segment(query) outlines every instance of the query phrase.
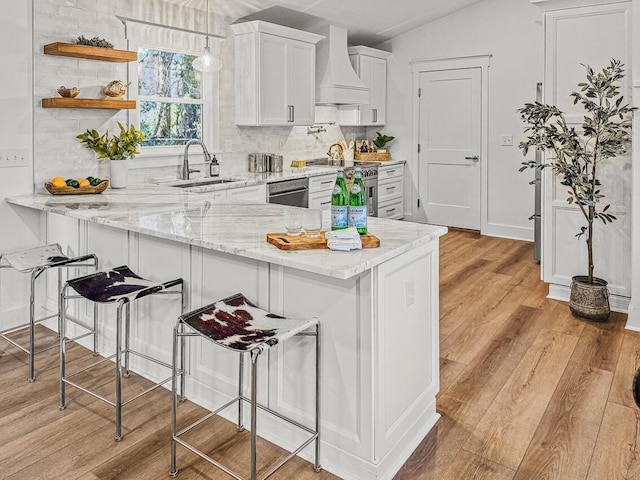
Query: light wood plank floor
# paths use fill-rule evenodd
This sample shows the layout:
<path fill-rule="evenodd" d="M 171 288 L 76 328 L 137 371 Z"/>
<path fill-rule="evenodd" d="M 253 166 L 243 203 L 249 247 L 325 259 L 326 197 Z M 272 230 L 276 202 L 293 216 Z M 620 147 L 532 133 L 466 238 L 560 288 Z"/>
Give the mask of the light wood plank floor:
<path fill-rule="evenodd" d="M 633 400 L 631 389 L 634 373 L 640 366 L 640 334 L 624 330 L 626 315 L 613 313 L 608 323 L 598 324 L 577 320 L 570 313 L 566 304 L 545 298 L 548 286 L 539 280 L 539 266 L 532 260 L 533 244 L 487 237 L 470 232 L 452 231 L 441 240 L 441 387 L 437 402 L 441 418 L 396 476 L 394 480 L 463 479 L 530 480 L 640 480 L 640 412 Z"/>
<path fill-rule="evenodd" d="M 606 324 L 593 324 L 574 319 L 565 304 L 545 298 L 547 286 L 539 280 L 539 267 L 532 259 L 532 244 L 482 236 L 469 232 L 453 231 L 441 239 L 441 391 L 437 402 L 441 418 L 397 475 L 395 480 L 451 479 L 640 480 L 640 413 L 631 395 L 631 381 L 640 363 L 640 334 L 623 330 L 626 316 L 615 313 Z M 113 408 L 69 387 L 67 410 L 58 411 L 57 350 L 42 353 L 37 360 L 37 382 L 28 384 L 25 356 L 2 341 L 0 351 L 0 479 L 24 480 L 65 479 L 96 480 L 168 479 L 169 393 L 161 390 L 124 408 L 124 440 L 113 441 Z M 219 435 L 212 438 L 210 428 L 193 431 L 194 440 L 208 445 L 210 452 L 244 474 L 248 474 L 247 434 L 235 435 L 233 425 L 218 419 L 212 427 Z M 231 478 L 178 447 L 180 479 L 226 479 Z M 321 480 L 337 478 L 326 472 L 315 474 L 311 464 L 296 458 L 271 478 L 278 479 Z M 286 452 L 261 440 L 259 468 L 264 472 Z M 110 367 L 105 365 L 107 375 L 94 374 L 85 379 L 97 388 L 109 389 Z M 125 394 L 139 392 L 149 382 L 134 375 L 125 383 Z M 89 351 L 74 346 L 68 356 L 79 364 L 93 361 Z M 180 409 L 186 421 L 202 414 L 203 410 L 187 401 Z M 55 341 L 51 334 L 43 328 L 37 333 L 41 341 Z"/>

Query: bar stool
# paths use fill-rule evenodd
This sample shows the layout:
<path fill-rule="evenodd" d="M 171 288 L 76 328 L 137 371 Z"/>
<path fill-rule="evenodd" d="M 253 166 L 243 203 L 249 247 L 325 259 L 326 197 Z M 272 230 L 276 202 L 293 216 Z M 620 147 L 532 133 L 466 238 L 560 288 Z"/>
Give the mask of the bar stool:
<path fill-rule="evenodd" d="M 59 244 L 51 244 L 45 246 L 0 253 L 0 268 L 12 268 L 21 273 L 30 273 L 30 294 L 29 323 L 10 328 L 0 332 L 0 337 L 12 344 L 22 351 L 28 354 L 29 360 L 29 372 L 28 381 L 32 383 L 35 379 L 35 355 L 55 347 L 56 344 L 35 352 L 35 327 L 37 323 L 56 317 L 58 313 L 53 314 L 37 319 L 35 317 L 35 281 L 42 273 L 51 268 L 58 268 L 58 292 L 62 286 L 62 268 L 83 267 L 92 267 L 97 270 L 98 266 L 98 259 L 96 255 L 91 254 L 74 257 L 69 257 L 64 254 Z M 26 348 L 7 336 L 14 333 L 29 327 L 29 346 Z M 94 309 L 94 326 L 90 327 L 82 322 L 74 321 L 90 332 L 75 338 L 77 339 L 92 334 L 96 327 L 97 315 Z M 94 341 L 94 354 L 98 348 Z"/>
<path fill-rule="evenodd" d="M 273 467 L 263 478 L 267 478 L 285 463 L 315 440 L 315 454 L 314 467 L 317 473 L 321 470 L 319 463 L 320 448 L 319 439 L 319 419 L 320 397 L 319 392 L 320 372 L 319 367 L 320 348 L 319 321 L 315 318 L 303 321 L 286 318 L 261 309 L 250 302 L 241 294 L 237 294 L 180 316 L 174 328 L 173 341 L 172 424 L 171 459 L 170 476 L 175 477 L 178 472 L 176 465 L 176 445 L 180 444 L 189 450 L 236 479 L 243 480 L 241 476 L 215 460 L 180 437 L 193 428 L 237 402 L 238 410 L 237 431 L 244 430 L 242 415 L 242 401 L 250 403 L 251 421 L 251 480 L 256 480 L 257 407 L 312 435 L 304 443 Z M 311 429 L 257 402 L 257 370 L 258 358 L 271 347 L 295 335 L 316 336 L 315 409 L 315 428 Z M 203 337 L 224 348 L 239 352 L 239 379 L 238 396 L 221 407 L 177 432 L 177 376 L 181 376 L 181 391 L 184 392 L 184 369 L 178 367 L 178 339 L 195 336 Z M 245 354 L 249 354 L 251 362 L 251 394 L 249 399 L 243 395 L 243 360 Z M 181 344 L 180 363 L 184 363 L 184 344 Z"/>
<path fill-rule="evenodd" d="M 181 312 L 184 312 L 184 282 L 181 278 L 159 283 L 142 278 L 125 266 L 120 266 L 108 271 L 99 272 L 67 281 L 61 290 L 59 303 L 61 323 L 60 330 L 60 410 L 65 409 L 65 385 L 69 384 L 115 407 L 115 439 L 119 441 L 122 437 L 121 425 L 122 406 L 170 381 L 172 376 L 156 383 L 151 387 L 123 402 L 122 397 L 122 355 L 124 354 L 125 377 L 129 376 L 129 356 L 132 354 L 172 370 L 172 365 L 136 351 L 130 348 L 130 303 L 149 295 L 178 294 L 181 298 Z M 115 354 L 71 373 L 66 373 L 66 328 L 65 315 L 67 300 L 72 298 L 83 298 L 95 303 L 117 303 L 116 326 L 116 347 Z M 115 357 L 115 402 L 69 379 L 88 370 Z M 123 307 L 125 311 L 124 349 L 122 343 L 122 316 Z M 79 295 L 67 295 L 68 288 L 72 289 Z M 180 287 L 176 290 L 167 290 L 173 287 Z"/>

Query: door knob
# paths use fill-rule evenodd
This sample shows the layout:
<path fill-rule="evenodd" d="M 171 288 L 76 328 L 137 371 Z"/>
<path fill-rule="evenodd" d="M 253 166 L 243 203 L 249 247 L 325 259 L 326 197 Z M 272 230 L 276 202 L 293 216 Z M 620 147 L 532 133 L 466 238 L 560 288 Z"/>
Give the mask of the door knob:
<path fill-rule="evenodd" d="M 479 160 L 479 156 L 477 155 L 473 155 L 475 156 L 469 156 L 465 157 L 465 160 L 473 160 L 474 162 L 478 162 Z"/>

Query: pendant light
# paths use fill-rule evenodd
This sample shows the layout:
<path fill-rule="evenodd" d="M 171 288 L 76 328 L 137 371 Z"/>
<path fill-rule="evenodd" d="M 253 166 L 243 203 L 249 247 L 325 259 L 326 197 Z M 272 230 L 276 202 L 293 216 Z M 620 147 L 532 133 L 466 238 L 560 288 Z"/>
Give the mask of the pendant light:
<path fill-rule="evenodd" d="M 211 54 L 209 42 L 209 0 L 206 1 L 206 41 L 204 53 L 195 59 L 192 64 L 195 70 L 206 73 L 220 70 L 222 66 L 222 62 Z"/>

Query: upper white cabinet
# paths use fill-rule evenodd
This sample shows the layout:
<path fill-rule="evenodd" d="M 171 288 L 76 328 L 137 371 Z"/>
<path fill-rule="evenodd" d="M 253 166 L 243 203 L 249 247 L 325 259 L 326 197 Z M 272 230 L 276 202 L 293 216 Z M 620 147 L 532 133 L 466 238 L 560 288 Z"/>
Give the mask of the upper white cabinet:
<path fill-rule="evenodd" d="M 339 105 L 339 115 L 338 120 L 340 125 L 361 126 L 371 126 L 384 125 L 386 121 L 386 62 L 391 53 L 363 46 L 355 46 L 348 49 L 349 57 L 354 69 L 359 77 L 370 89 L 370 103 L 362 105 Z"/>
<path fill-rule="evenodd" d="M 621 91 L 625 97 L 625 103 L 633 104 L 631 96 L 631 1 L 615 2 L 588 0 L 550 0 L 536 3 L 544 10 L 545 54 L 543 91 L 545 103 L 556 105 L 567 114 L 567 120 L 573 126 L 580 127 L 584 112 L 579 104 L 575 106 L 570 92 L 578 91 L 578 83 L 585 81 L 586 71 L 584 65 L 590 65 L 596 72 L 609 65 L 611 58 L 621 59 L 626 66 L 626 75 Z M 602 192 L 606 197 L 604 201 L 611 204 L 610 210 L 618 219 L 606 227 L 599 222 L 594 223 L 594 255 L 595 275 L 609 282 L 612 309 L 624 308 L 625 301 L 617 297 L 630 297 L 631 235 L 631 221 L 630 217 L 632 193 L 631 166 L 631 154 L 622 157 L 612 158 L 600 164 L 598 176 L 602 183 Z M 566 187 L 552 174 L 551 169 L 545 169 L 543 175 L 543 200 L 542 211 L 543 237 L 542 266 L 543 280 L 550 284 L 550 297 L 564 298 L 573 275 L 587 274 L 587 251 L 584 238 L 575 238 L 585 221 L 577 206 L 567 204 Z"/>
<path fill-rule="evenodd" d="M 235 124 L 253 126 L 268 125 L 311 125 L 314 121 L 315 93 L 315 45 L 323 36 L 261 21 L 253 21 L 230 26 L 235 34 Z"/>

